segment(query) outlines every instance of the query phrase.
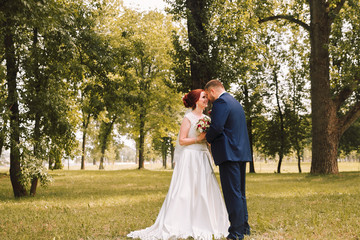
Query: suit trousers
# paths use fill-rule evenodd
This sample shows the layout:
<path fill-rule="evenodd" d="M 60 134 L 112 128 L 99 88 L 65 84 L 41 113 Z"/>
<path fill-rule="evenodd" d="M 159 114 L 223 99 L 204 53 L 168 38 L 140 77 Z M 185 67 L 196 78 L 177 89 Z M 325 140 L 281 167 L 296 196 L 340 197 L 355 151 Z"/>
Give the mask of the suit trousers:
<path fill-rule="evenodd" d="M 225 202 L 226 207 L 228 212 L 230 224 L 228 238 L 233 239 L 243 239 L 245 234 L 250 234 L 250 228 L 248 222 L 248 215 L 245 191 L 246 162 L 241 162 L 225 161 L 219 165 L 220 178 Z"/>

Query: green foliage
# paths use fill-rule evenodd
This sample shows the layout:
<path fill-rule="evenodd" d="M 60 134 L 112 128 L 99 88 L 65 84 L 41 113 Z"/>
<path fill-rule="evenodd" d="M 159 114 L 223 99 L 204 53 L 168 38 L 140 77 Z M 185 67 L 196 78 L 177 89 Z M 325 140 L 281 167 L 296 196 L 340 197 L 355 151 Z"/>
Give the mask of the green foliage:
<path fill-rule="evenodd" d="M 360 22 L 357 14 L 360 10 L 360 5 L 359 1 L 350 0 L 345 2 L 344 6 L 340 12 L 336 17 L 332 29 L 329 46 L 330 56 L 330 81 L 332 93 L 335 95 L 345 88 L 349 88 L 355 92 L 352 95 L 345 103 L 340 110 L 341 115 L 347 112 L 349 108 L 354 102 L 359 101 L 360 85 L 360 66 L 356 63 L 360 61 Z"/>
<path fill-rule="evenodd" d="M 210 38 L 213 39 L 213 43 L 212 48 L 216 49 L 217 63 L 218 73 L 217 77 L 221 79 L 226 88 L 232 84 L 246 85 L 246 82 L 254 81 L 253 75 L 259 75 L 262 67 L 264 46 L 260 38 L 263 30 L 254 17 L 254 9 L 256 4 L 251 1 L 215 1 L 212 8 L 212 14 L 211 23 L 209 27 Z"/>
<path fill-rule="evenodd" d="M 351 126 L 350 126 L 348 130 L 346 130 L 340 140 L 339 149 L 339 151 L 347 155 L 348 155 L 353 151 L 357 151 L 355 152 L 360 153 L 360 137 L 359 139 L 360 133 L 360 120 L 358 120 Z"/>
<path fill-rule="evenodd" d="M 180 31 L 184 28 L 181 28 L 178 33 L 174 31 L 172 34 L 173 41 L 172 41 L 174 49 L 170 53 L 173 60 L 173 65 L 172 69 L 174 73 L 174 82 L 177 89 L 182 92 L 186 92 L 190 90 L 192 85 L 191 74 L 191 69 L 189 56 L 188 43 L 186 40 L 187 39 L 185 35 L 184 31 Z"/>
<path fill-rule="evenodd" d="M 284 129 L 282 133 L 280 120 L 279 113 L 274 111 L 270 119 L 264 119 L 261 125 L 258 122 L 258 126 L 263 126 L 258 131 L 259 139 L 261 139 L 257 144 L 259 150 L 263 153 L 268 156 L 274 157 L 278 154 L 282 154 L 285 156 L 290 153 L 290 141 L 288 137 L 288 129 Z"/>
<path fill-rule="evenodd" d="M 75 138 L 76 127 L 79 121 L 77 102 L 78 88 L 83 89 L 82 82 L 86 78 L 104 78 L 104 73 L 109 69 L 110 61 L 106 41 L 95 30 L 97 7 L 101 7 L 94 2 L 72 1 L 63 2 L 48 0 L 33 2 L 14 1 L 3 9 L 1 4 L 1 14 L 7 15 L 6 19 L 15 23 L 7 26 L 14 34 L 14 42 L 16 58 L 16 84 L 21 87 L 16 90 L 15 96 L 19 98 L 20 120 L 21 152 L 26 153 L 26 163 L 21 165 L 21 172 L 26 173 L 26 177 L 37 176 L 34 172 L 37 166 L 41 172 L 39 161 L 49 160 L 50 163 L 55 161 L 55 168 L 62 168 L 61 159 L 65 156 L 71 157 L 77 145 Z M 14 130 L 5 127 L 7 123 L 6 114 L 1 108 L 1 117 L 5 120 L 1 124 L 1 137 L 6 129 L 5 138 Z M 1 57 L 3 55 L 4 41 L 0 42 Z M 0 28 L 4 29 L 3 18 Z M 16 7 L 17 11 L 13 11 L 12 7 Z M 0 86 L 2 91 L 3 82 Z M 3 64 L 3 57 L 0 63 Z M 35 164 L 30 164 L 32 160 Z M 93 107 L 98 110 L 97 106 Z"/>
<path fill-rule="evenodd" d="M 41 185 L 46 187 L 47 186 L 51 183 L 53 179 L 51 175 L 47 172 L 47 170 L 44 165 L 42 159 L 38 159 L 33 156 L 33 154 L 29 153 L 23 153 L 21 160 L 21 176 L 20 180 L 23 185 L 28 189 L 30 189 L 31 183 L 31 181 L 35 178 L 36 178 L 40 181 Z"/>
<path fill-rule="evenodd" d="M 125 9 L 124 13 L 115 23 L 117 27 L 113 37 L 117 44 L 121 43 L 126 46 L 129 53 L 129 57 L 125 71 L 125 81 L 131 82 L 131 88 L 128 88 L 129 104 L 130 109 L 126 110 L 126 115 L 128 132 L 137 142 L 139 152 L 139 158 L 143 159 L 145 150 L 145 138 L 154 134 L 154 137 L 161 137 L 165 134 L 174 135 L 174 125 L 178 123 L 177 120 L 173 121 L 169 121 L 177 111 L 176 109 L 180 101 L 180 95 L 174 91 L 170 82 L 172 74 L 170 70 L 172 65 L 171 59 L 169 53 L 172 49 L 171 37 L 171 33 L 174 28 L 169 18 L 161 13 L 152 11 L 145 13 L 139 13 Z M 160 132 L 157 136 L 154 132 Z M 125 130 L 120 129 L 120 132 Z"/>
<path fill-rule="evenodd" d="M 312 110 L 312 129 L 313 173 L 337 173 L 337 162 L 336 155 L 339 139 L 335 135 L 341 136 L 349 126 L 360 117 L 359 88 L 360 90 L 358 58 L 359 18 L 358 20 L 359 1 L 331 1 L 327 2 L 317 1 L 301 1 L 276 2 L 258 1 L 261 3 L 256 14 L 259 18 L 259 22 L 276 21 L 276 25 L 293 33 L 298 27 L 302 27 L 308 35 L 300 34 L 302 41 L 297 41 L 295 37 L 286 42 L 291 44 L 296 41 L 310 50 L 312 54 L 306 54 L 306 48 L 298 52 L 309 58 L 309 64 L 301 64 L 305 69 L 309 67 L 311 73 L 309 77 L 311 82 Z M 306 71 L 301 71 L 302 78 L 307 76 Z M 331 122 L 337 122 L 336 126 L 332 126 Z M 325 151 L 323 146 L 329 146 Z"/>
<path fill-rule="evenodd" d="M 76 83 L 82 80 L 83 70 L 81 56 L 77 55 L 79 49 L 83 46 L 81 41 L 85 32 L 89 32 L 88 26 L 90 19 L 90 9 L 86 8 L 81 1 L 69 2 L 65 5 L 55 2 L 49 1 L 47 8 L 38 9 L 38 6 L 33 6 L 32 17 L 28 23 L 28 31 L 32 31 L 32 34 L 28 34 L 29 39 L 24 38 L 31 47 L 28 54 L 23 53 L 25 74 L 24 77 L 24 94 L 22 103 L 27 111 L 24 114 L 24 123 L 28 125 L 31 130 L 28 134 L 27 140 L 31 141 L 36 147 L 36 154 L 38 158 L 47 159 L 54 148 L 60 149 L 65 155 L 70 156 L 76 146 L 75 136 L 74 132 L 79 120 L 76 105 L 76 93 L 77 95 Z M 61 166 L 61 159 L 63 154 L 55 154 L 56 164 L 59 169 Z M 31 124 L 35 124 L 35 128 L 31 129 Z"/>
<path fill-rule="evenodd" d="M 178 84 L 178 88 L 185 92 L 186 92 L 192 89 L 203 88 L 208 81 L 219 76 L 218 70 L 219 66 L 218 51 L 215 40 L 212 36 L 209 28 L 211 20 L 213 6 L 215 2 L 214 0 L 197 0 L 179 1 L 167 0 L 167 3 L 171 6 L 167 11 L 172 14 L 173 18 L 178 21 L 186 21 L 187 30 L 186 33 L 183 31 L 176 33 L 175 31 L 173 37 L 174 51 L 172 55 L 174 63 L 174 73 L 175 71 L 174 81 Z M 180 59 L 182 62 L 178 62 Z"/>

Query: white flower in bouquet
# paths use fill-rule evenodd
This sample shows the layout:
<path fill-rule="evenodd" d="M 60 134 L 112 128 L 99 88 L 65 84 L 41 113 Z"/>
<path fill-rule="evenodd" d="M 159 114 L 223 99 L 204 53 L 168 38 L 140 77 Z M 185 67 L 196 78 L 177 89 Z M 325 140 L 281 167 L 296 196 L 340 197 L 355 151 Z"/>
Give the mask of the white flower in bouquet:
<path fill-rule="evenodd" d="M 211 122 L 211 118 L 205 115 L 204 117 L 198 120 L 196 128 L 198 132 L 203 133 L 203 132 L 207 132 L 210 126 Z"/>

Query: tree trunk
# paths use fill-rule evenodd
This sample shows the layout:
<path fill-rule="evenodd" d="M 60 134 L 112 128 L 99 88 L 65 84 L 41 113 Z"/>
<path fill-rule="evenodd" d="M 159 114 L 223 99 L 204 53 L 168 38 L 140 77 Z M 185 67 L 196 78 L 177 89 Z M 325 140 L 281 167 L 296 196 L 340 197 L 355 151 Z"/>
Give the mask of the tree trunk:
<path fill-rule="evenodd" d="M 174 151 L 175 149 L 173 144 L 172 142 L 170 146 L 171 154 L 171 168 L 174 169 Z"/>
<path fill-rule="evenodd" d="M 86 130 L 87 129 L 83 128 L 82 144 L 82 149 L 81 164 L 81 170 L 85 170 L 85 153 L 86 137 Z"/>
<path fill-rule="evenodd" d="M 39 96 L 39 94 L 41 90 L 41 80 L 39 67 L 38 60 L 39 59 L 38 52 L 38 32 L 37 28 L 33 28 L 33 42 L 32 57 L 33 63 L 32 68 L 34 79 L 34 88 L 36 93 L 34 99 L 35 97 L 35 103 L 39 103 L 41 100 Z M 37 107 L 34 106 L 35 115 L 34 136 L 34 150 L 33 148 L 35 159 L 36 157 L 36 161 L 41 158 L 41 152 L 40 145 L 41 137 L 40 122 L 41 118 L 40 113 Z M 36 176 L 32 179 L 31 183 L 30 194 L 31 196 L 35 196 L 38 182 L 38 178 Z"/>
<path fill-rule="evenodd" d="M 310 0 L 310 7 L 311 20 L 310 29 L 310 41 L 311 45 L 310 66 L 311 91 L 312 123 L 312 155 L 311 174 L 334 174 L 338 173 L 337 154 L 339 139 L 338 121 L 336 113 L 337 109 L 332 99 L 330 87 L 329 72 L 329 52 L 328 47 L 331 28 L 331 21 L 328 15 L 328 6 L 323 1 L 317 0 Z"/>
<path fill-rule="evenodd" d="M 249 138 L 250 145 L 251 151 L 251 157 L 252 159 L 249 166 L 250 166 L 249 172 L 251 173 L 255 173 L 254 161 L 253 152 L 253 142 L 252 125 L 252 119 L 249 119 L 247 123 Z"/>
<path fill-rule="evenodd" d="M 104 158 L 105 150 L 101 150 L 101 156 L 100 161 L 99 170 L 103 170 L 104 168 L 104 160 L 105 156 Z"/>
<path fill-rule="evenodd" d="M 281 166 L 283 158 L 283 155 L 279 153 L 279 160 L 277 168 L 277 173 L 281 173 Z"/>
<path fill-rule="evenodd" d="M 90 114 L 88 114 L 87 118 L 83 120 L 83 128 L 82 145 L 82 149 L 81 166 L 81 170 L 85 170 L 85 158 L 86 150 L 85 152 L 86 140 L 87 130 L 90 119 Z"/>
<path fill-rule="evenodd" d="M 187 21 L 188 35 L 190 47 L 190 65 L 191 71 L 192 89 L 203 88 L 208 81 L 212 79 L 213 75 L 214 68 L 210 65 L 209 43 L 209 39 L 208 34 L 206 28 L 209 23 L 210 12 L 209 14 L 209 6 L 211 1 L 207 0 L 186 0 L 187 14 Z"/>
<path fill-rule="evenodd" d="M 54 165 L 54 169 L 63 169 L 62 159 L 61 155 L 62 156 L 61 150 L 60 150 L 56 148 L 54 150 L 54 160 L 55 158 Z"/>
<path fill-rule="evenodd" d="M 163 137 L 162 146 L 162 150 L 163 162 L 163 166 L 165 170 L 167 166 L 166 167 L 167 159 L 167 138 L 165 137 Z"/>
<path fill-rule="evenodd" d="M 30 194 L 31 196 L 35 196 L 36 195 L 36 191 L 38 183 L 38 178 L 33 178 L 31 182 Z"/>
<path fill-rule="evenodd" d="M 52 156 L 50 156 L 49 155 L 48 160 L 49 169 L 52 170 L 54 169 L 54 165 L 53 167 L 54 162 Z"/>
<path fill-rule="evenodd" d="M 284 154 L 285 142 L 285 137 L 284 118 L 283 113 L 281 109 L 280 102 L 279 89 L 277 76 L 276 69 L 274 72 L 275 90 L 276 90 L 275 92 L 278 110 L 278 112 L 280 120 L 280 139 L 279 160 L 277 169 L 277 173 L 281 173 L 281 166 Z"/>
<path fill-rule="evenodd" d="M 298 169 L 299 173 L 302 173 L 301 166 L 301 155 L 299 150 L 297 150 L 298 165 Z"/>
<path fill-rule="evenodd" d="M 0 158 L 2 154 L 2 150 L 4 145 L 5 131 L 5 127 L 2 127 L 0 131 Z"/>
<path fill-rule="evenodd" d="M 112 131 L 113 125 L 115 122 L 118 116 L 114 115 L 110 123 L 105 123 L 103 122 L 105 128 L 103 133 L 100 133 L 103 135 L 100 137 L 101 145 L 101 156 L 100 161 L 99 170 L 104 169 L 104 164 L 105 152 L 108 146 L 108 140 L 110 135 Z"/>
<path fill-rule="evenodd" d="M 166 169 L 167 165 L 167 155 L 168 154 L 164 153 L 163 164 L 163 168 Z"/>
<path fill-rule="evenodd" d="M 26 189 L 20 181 L 21 172 L 20 161 L 20 152 L 19 148 L 20 140 L 20 132 L 19 109 L 18 104 L 17 81 L 17 74 L 18 70 L 16 65 L 16 61 L 14 41 L 14 33 L 12 28 L 14 27 L 14 23 L 10 17 L 11 16 L 6 16 L 6 19 L 4 35 L 4 42 L 6 65 L 6 78 L 8 90 L 8 98 L 7 100 L 8 108 L 10 111 L 10 177 L 15 197 L 21 197 L 27 195 Z"/>
<path fill-rule="evenodd" d="M 252 159 L 249 166 L 250 166 L 249 172 L 251 173 L 255 173 L 254 161 L 253 152 L 253 141 L 252 124 L 252 120 L 251 118 L 247 121 L 247 125 L 248 131 L 249 139 L 251 151 L 251 157 Z"/>
<path fill-rule="evenodd" d="M 253 133 L 252 128 L 253 118 L 251 117 L 252 113 L 251 108 L 251 104 L 249 98 L 249 93 L 247 83 L 246 83 L 243 85 L 244 89 L 244 99 L 245 97 L 244 105 L 245 115 L 246 113 L 248 136 L 249 136 L 249 140 L 251 151 L 251 157 L 252 159 L 250 163 L 250 167 L 249 172 L 251 173 L 255 173 L 254 161 L 253 152 Z"/>
<path fill-rule="evenodd" d="M 143 169 L 144 167 L 144 154 L 145 130 L 145 114 L 142 113 L 144 112 L 141 112 L 139 118 L 140 123 L 139 134 L 139 154 L 138 158 L 139 160 L 139 164 L 138 169 Z"/>

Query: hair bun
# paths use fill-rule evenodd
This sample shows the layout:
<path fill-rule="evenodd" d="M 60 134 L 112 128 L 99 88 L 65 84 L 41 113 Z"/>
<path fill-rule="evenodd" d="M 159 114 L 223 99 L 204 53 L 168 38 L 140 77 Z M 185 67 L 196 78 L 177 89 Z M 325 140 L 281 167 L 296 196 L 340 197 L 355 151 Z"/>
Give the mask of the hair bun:
<path fill-rule="evenodd" d="M 205 90 L 201 89 L 195 89 L 186 94 L 183 98 L 183 102 L 185 107 L 188 108 L 193 108 L 193 110 L 196 106 L 196 102 L 199 100 L 201 93 Z"/>
<path fill-rule="evenodd" d="M 183 98 L 183 100 L 182 98 L 185 107 L 187 108 L 191 107 L 191 102 L 190 104 L 189 96 L 188 95 L 190 94 L 186 94 Z"/>

